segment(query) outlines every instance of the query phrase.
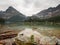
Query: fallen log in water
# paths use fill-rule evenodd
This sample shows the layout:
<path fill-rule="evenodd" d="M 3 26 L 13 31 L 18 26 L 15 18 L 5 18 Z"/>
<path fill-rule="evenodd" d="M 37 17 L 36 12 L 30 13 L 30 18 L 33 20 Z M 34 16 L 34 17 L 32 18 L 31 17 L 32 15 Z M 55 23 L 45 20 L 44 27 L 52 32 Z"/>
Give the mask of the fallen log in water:
<path fill-rule="evenodd" d="M 0 34 L 0 40 L 2 40 L 6 39 L 13 38 L 17 36 L 17 33 L 16 33 L 12 31 L 8 32 L 10 31 L 8 31 L 5 33 Z"/>

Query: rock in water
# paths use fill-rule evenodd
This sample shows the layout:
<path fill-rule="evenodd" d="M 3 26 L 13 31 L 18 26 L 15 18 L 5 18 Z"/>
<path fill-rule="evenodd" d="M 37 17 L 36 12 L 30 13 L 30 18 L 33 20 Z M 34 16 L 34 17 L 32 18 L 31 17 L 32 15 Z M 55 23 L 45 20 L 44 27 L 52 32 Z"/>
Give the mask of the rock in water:
<path fill-rule="evenodd" d="M 34 38 L 34 42 L 38 43 L 40 39 L 41 37 L 42 39 L 42 35 L 39 33 L 40 32 L 34 31 L 31 29 L 26 29 L 22 31 L 18 34 L 17 38 L 22 41 L 26 42 L 30 42 L 31 41 L 31 37 L 33 34 Z M 32 40 L 33 40 L 33 39 L 32 38 Z"/>
<path fill-rule="evenodd" d="M 17 39 L 21 41 L 19 42 L 23 41 L 22 42 L 30 44 L 29 43 L 37 44 L 38 45 L 42 45 L 40 44 L 45 45 L 56 45 L 57 41 L 57 38 L 56 37 L 52 37 L 44 36 L 38 32 L 34 30 L 30 29 L 26 29 L 24 30 L 19 33 L 18 34 Z"/>

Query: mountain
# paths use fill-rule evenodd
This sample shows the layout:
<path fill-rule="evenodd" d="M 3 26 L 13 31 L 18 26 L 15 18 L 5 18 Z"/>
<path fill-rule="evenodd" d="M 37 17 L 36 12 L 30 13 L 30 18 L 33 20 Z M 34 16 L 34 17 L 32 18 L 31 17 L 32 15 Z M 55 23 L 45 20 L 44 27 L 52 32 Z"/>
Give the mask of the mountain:
<path fill-rule="evenodd" d="M 21 13 L 11 6 L 5 11 L 0 11 L 0 18 L 6 19 L 7 22 L 12 22 L 25 21 L 42 21 L 42 19 L 45 20 L 45 19 L 49 21 L 52 21 L 50 20 L 55 21 L 57 20 L 60 21 L 60 3 L 59 5 L 55 7 L 51 7 L 47 9 L 43 10 L 38 13 L 33 15 L 34 16 L 28 17 L 27 17 Z"/>
<path fill-rule="evenodd" d="M 60 16 L 60 3 L 59 5 L 55 7 L 51 7 L 47 9 L 43 10 L 36 14 L 31 17 L 32 19 L 37 18 L 42 19 L 46 19 L 56 16 Z"/>
<path fill-rule="evenodd" d="M 21 13 L 11 6 L 5 11 L 0 11 L 0 18 L 3 18 L 10 22 L 16 22 L 18 19 L 18 21 L 22 21 L 25 20 L 26 16 Z"/>

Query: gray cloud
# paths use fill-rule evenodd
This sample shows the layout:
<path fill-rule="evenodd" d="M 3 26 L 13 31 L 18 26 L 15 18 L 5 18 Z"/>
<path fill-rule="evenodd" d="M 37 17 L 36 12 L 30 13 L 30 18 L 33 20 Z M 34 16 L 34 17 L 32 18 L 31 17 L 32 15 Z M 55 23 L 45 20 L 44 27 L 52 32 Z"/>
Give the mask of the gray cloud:
<path fill-rule="evenodd" d="M 15 4 L 11 2 L 13 1 L 11 0 L 0 0 L 0 10 L 5 10 L 10 6 L 15 6 Z"/>
<path fill-rule="evenodd" d="M 6 10 L 9 6 L 13 6 L 15 8 L 19 11 L 28 16 L 29 15 L 35 14 L 36 13 L 44 9 L 46 9 L 50 7 L 54 7 L 58 5 L 59 3 L 60 5 L 60 0 L 0 0 L 0 10 Z"/>

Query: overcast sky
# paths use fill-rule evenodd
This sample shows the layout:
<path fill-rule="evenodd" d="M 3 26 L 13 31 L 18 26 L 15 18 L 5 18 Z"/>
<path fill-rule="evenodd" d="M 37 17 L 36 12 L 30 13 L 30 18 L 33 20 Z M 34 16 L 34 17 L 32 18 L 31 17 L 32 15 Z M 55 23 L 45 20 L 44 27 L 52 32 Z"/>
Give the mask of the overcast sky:
<path fill-rule="evenodd" d="M 19 11 L 27 16 L 30 16 L 39 12 L 44 9 L 46 9 L 50 7 L 54 7 L 58 5 L 59 3 L 60 5 L 60 0 L 0 0 L 0 10 L 5 10 L 10 6 L 12 6 Z"/>

